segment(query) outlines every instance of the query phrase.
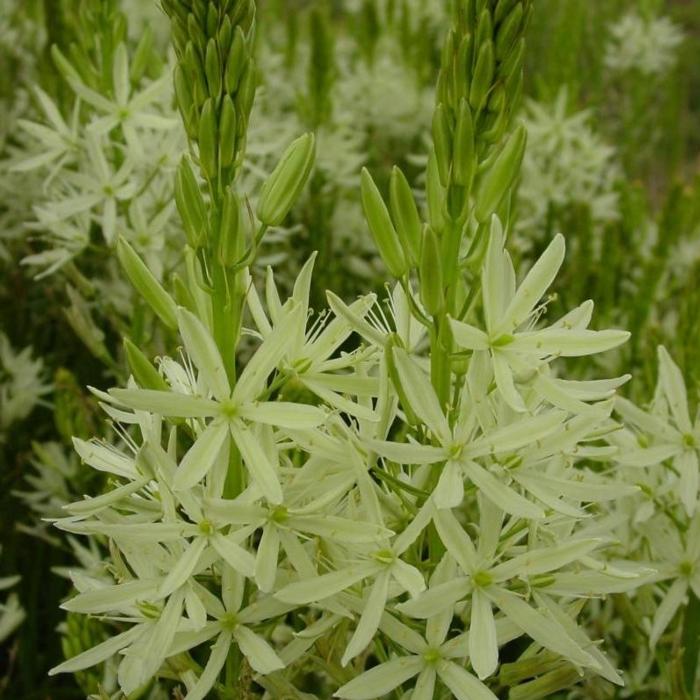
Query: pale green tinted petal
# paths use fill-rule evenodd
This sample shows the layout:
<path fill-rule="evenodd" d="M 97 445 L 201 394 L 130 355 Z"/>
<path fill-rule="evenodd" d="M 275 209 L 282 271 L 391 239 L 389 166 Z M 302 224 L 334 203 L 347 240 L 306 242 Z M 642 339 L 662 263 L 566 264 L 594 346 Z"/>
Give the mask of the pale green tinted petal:
<path fill-rule="evenodd" d="M 311 380 L 308 377 L 302 376 L 301 381 L 307 388 L 328 404 L 339 411 L 344 412 L 362 419 L 375 422 L 379 420 L 379 416 L 371 409 L 347 398 L 328 388 L 322 382 Z"/>
<path fill-rule="evenodd" d="M 502 226 L 500 220 L 494 215 L 491 222 L 488 247 L 482 277 L 482 292 L 487 328 L 495 328 L 510 300 L 507 296 L 509 290 L 505 283 L 505 273 Z"/>
<path fill-rule="evenodd" d="M 517 595 L 503 589 L 492 586 L 485 592 L 498 608 L 529 637 L 542 646 L 568 659 L 574 664 L 586 667 L 598 668 L 598 663 L 575 642 L 571 639 L 561 625 L 546 617 L 529 605 Z"/>
<path fill-rule="evenodd" d="M 73 438 L 73 445 L 81 460 L 88 464 L 95 469 L 132 479 L 138 476 L 134 463 L 134 459 L 118 452 L 114 449 L 98 442 L 94 440 L 89 442 L 77 438 Z"/>
<path fill-rule="evenodd" d="M 465 573 L 472 573 L 476 567 L 476 551 L 470 537 L 451 512 L 452 511 L 443 510 L 436 513 L 433 520 L 440 538 L 448 551 Z"/>
<path fill-rule="evenodd" d="M 662 386 L 672 414 L 679 429 L 687 434 L 693 430 L 688 410 L 688 401 L 684 379 L 678 366 L 674 363 L 669 354 L 663 346 L 658 346 L 659 370 L 659 379 Z"/>
<path fill-rule="evenodd" d="M 414 630 L 399 621 L 391 614 L 385 612 L 382 616 L 380 627 L 381 631 L 402 648 L 414 654 L 418 655 L 423 653 L 427 647 L 426 640 Z"/>
<path fill-rule="evenodd" d="M 122 606 L 132 604 L 138 600 L 148 599 L 155 594 L 157 587 L 156 582 L 145 580 L 134 580 L 121 584 L 107 586 L 81 593 L 62 604 L 60 608 L 72 612 L 80 612 L 85 614 L 106 612 L 112 610 L 119 610 Z"/>
<path fill-rule="evenodd" d="M 359 313 L 354 309 L 354 305 L 348 306 L 341 299 L 328 290 L 326 293 L 329 305 L 335 315 L 346 320 L 349 325 L 361 336 L 373 345 L 384 346 L 386 340 L 385 336 L 365 320 L 366 308 Z M 371 300 L 373 306 L 377 296 L 373 294 L 362 298 Z"/>
<path fill-rule="evenodd" d="M 516 450 L 521 447 L 533 444 L 556 431 L 566 418 L 566 411 L 553 410 L 534 416 L 521 418 L 510 424 L 497 429 L 480 438 L 471 445 L 467 445 L 466 452 L 475 456 L 488 454 L 489 452 L 504 453 Z"/>
<path fill-rule="evenodd" d="M 237 403 L 243 403 L 255 400 L 263 389 L 270 373 L 274 370 L 285 355 L 289 346 L 289 339 L 293 334 L 298 323 L 306 323 L 301 314 L 301 307 L 297 305 L 286 312 L 253 355 L 243 371 L 233 391 L 233 397 Z"/>
<path fill-rule="evenodd" d="M 410 696 L 410 700 L 434 700 L 434 692 L 437 675 L 436 669 L 430 665 L 422 671 L 418 677 L 413 691 Z"/>
<path fill-rule="evenodd" d="M 251 666 L 255 671 L 264 675 L 284 668 L 284 664 L 271 646 L 261 637 L 253 632 L 248 628 L 239 624 L 234 630 L 233 635 L 242 652 L 247 659 Z"/>
<path fill-rule="evenodd" d="M 379 573 L 372 586 L 356 629 L 342 657 L 341 664 L 346 667 L 348 662 L 363 651 L 369 645 L 379 626 L 381 617 L 385 606 L 388 593 L 390 574 L 389 569 Z"/>
<path fill-rule="evenodd" d="M 220 533 L 216 533 L 210 537 L 211 544 L 220 556 L 236 571 L 248 577 L 253 577 L 255 570 L 255 559 L 252 554 L 233 541 Z"/>
<path fill-rule="evenodd" d="M 187 694 L 184 700 L 204 700 L 213 687 L 225 663 L 231 645 L 232 635 L 228 632 L 222 632 L 212 646 L 209 658 L 204 669 L 197 682 Z"/>
<path fill-rule="evenodd" d="M 261 506 L 242 502 L 235 500 L 213 498 L 204 500 L 205 510 L 209 517 L 223 523 L 239 525 L 246 525 L 264 521 L 267 516 L 267 510 Z"/>
<path fill-rule="evenodd" d="M 558 380 L 552 378 L 543 373 L 539 373 L 534 382 L 534 387 L 537 392 L 541 396 L 554 406 L 568 411 L 572 413 L 585 413 L 597 409 L 572 396 L 568 389 L 560 385 Z"/>
<path fill-rule="evenodd" d="M 276 465 L 271 462 L 266 452 L 259 444 L 252 432 L 241 422 L 237 421 L 230 424 L 232 434 L 249 472 L 267 499 L 272 503 L 278 504 L 282 502 L 283 496 Z"/>
<path fill-rule="evenodd" d="M 166 597 L 186 583 L 189 578 L 195 569 L 200 558 L 207 544 L 205 538 L 196 538 L 179 558 L 176 564 L 169 572 L 159 587 L 156 596 L 160 598 Z"/>
<path fill-rule="evenodd" d="M 446 458 L 446 450 L 441 448 L 411 443 L 397 443 L 385 441 L 367 440 L 367 446 L 381 456 L 400 464 L 427 464 L 441 461 Z"/>
<path fill-rule="evenodd" d="M 650 435 L 654 436 L 663 440 L 673 442 L 679 440 L 681 436 L 677 431 L 659 417 L 643 411 L 630 401 L 618 395 L 615 399 L 615 410 L 627 421 L 631 423 Z"/>
<path fill-rule="evenodd" d="M 264 592 L 269 592 L 273 589 L 277 570 L 277 565 L 279 553 L 279 538 L 277 527 L 273 524 L 267 524 L 263 529 L 262 537 L 258 546 L 255 567 L 255 577 L 258 587 Z"/>
<path fill-rule="evenodd" d="M 376 568 L 373 563 L 367 563 L 355 567 L 325 574 L 317 577 L 288 584 L 275 594 L 276 598 L 283 602 L 300 605 L 308 604 L 334 595 L 346 589 L 371 574 Z"/>
<path fill-rule="evenodd" d="M 589 330 L 563 330 L 552 328 L 542 330 L 519 333 L 509 347 L 519 352 L 530 353 L 539 356 L 549 355 L 553 356 L 576 357 L 599 353 L 612 349 L 626 342 L 630 335 L 628 331 L 614 330 L 593 331 Z"/>
<path fill-rule="evenodd" d="M 515 386 L 513 374 L 505 355 L 497 350 L 491 353 L 493 365 L 494 374 L 497 386 L 503 398 L 506 402 L 514 411 L 522 413 L 528 411 L 521 396 Z"/>
<path fill-rule="evenodd" d="M 475 350 L 487 350 L 489 347 L 489 339 L 485 332 L 475 327 L 463 322 L 454 319 L 450 319 L 450 323 L 454 340 L 460 348 Z"/>
<path fill-rule="evenodd" d="M 213 395 L 220 401 L 224 401 L 230 397 L 231 391 L 224 364 L 216 344 L 207 329 L 195 315 L 183 308 L 179 308 L 177 317 L 180 331 L 187 353 L 191 357 Z"/>
<path fill-rule="evenodd" d="M 501 332 L 510 332 L 522 323 L 530 313 L 552 283 L 555 278 L 564 259 L 565 251 L 565 244 L 564 237 L 558 233 L 531 269 L 517 290 L 515 295 L 508 306 L 501 321 L 500 328 Z"/>
<path fill-rule="evenodd" d="M 190 448 L 183 458 L 173 478 L 173 489 L 178 490 L 187 490 L 203 479 L 206 474 L 210 471 L 225 444 L 229 439 L 229 430 L 228 425 L 222 422 L 216 422 L 209 425 Z"/>
<path fill-rule="evenodd" d="M 144 625 L 137 625 L 126 631 L 110 638 L 86 651 L 79 654 L 53 668 L 49 672 L 49 676 L 65 672 L 72 673 L 83 670 L 102 662 L 110 658 L 128 646 L 144 632 Z"/>
<path fill-rule="evenodd" d="M 348 700 L 376 700 L 394 689 L 399 687 L 406 681 L 419 673 L 423 665 L 423 660 L 416 656 L 397 658 L 375 667 L 344 685 L 335 693 L 336 697 Z"/>
<path fill-rule="evenodd" d="M 434 390 L 428 378 L 420 368 L 408 355 L 405 351 L 399 348 L 394 348 L 394 357 L 401 384 L 411 408 L 417 416 L 421 418 L 433 434 L 444 444 L 451 440 L 451 431 Z"/>
<path fill-rule="evenodd" d="M 293 530 L 313 534 L 328 539 L 357 544 L 374 542 L 391 536 L 392 532 L 384 527 L 368 522 L 353 520 L 326 515 L 295 515 L 288 518 L 285 522 L 285 526 Z"/>
<path fill-rule="evenodd" d="M 314 428 L 324 421 L 325 413 L 319 408 L 311 405 L 286 402 L 257 402 L 241 406 L 238 415 L 247 420 L 285 428 L 300 429 Z"/>
<path fill-rule="evenodd" d="M 652 649 L 655 647 L 659 639 L 669 624 L 684 601 L 687 594 L 688 586 L 688 581 L 679 577 L 671 586 L 667 592 L 663 600 L 657 609 L 654 617 L 650 633 L 649 644 Z"/>
<path fill-rule="evenodd" d="M 89 498 L 69 504 L 63 507 L 70 513 L 76 515 L 87 515 L 94 514 L 107 507 L 120 501 L 127 496 L 141 489 L 150 481 L 150 477 L 144 477 L 128 484 L 114 489 L 94 498 Z"/>
<path fill-rule="evenodd" d="M 331 356 L 345 341 L 353 331 L 353 327 L 346 318 L 337 316 L 331 322 L 326 325 L 318 337 L 309 347 L 310 357 L 317 361 Z M 358 299 L 345 308 L 357 319 L 363 319 L 369 310 L 376 302 L 376 297 L 373 293 Z"/>
<path fill-rule="evenodd" d="M 188 418 L 207 417 L 216 415 L 219 410 L 219 404 L 213 400 L 172 392 L 142 389 L 111 389 L 109 393 L 119 402 L 128 407 L 133 409 L 146 411 L 163 416 Z"/>
<path fill-rule="evenodd" d="M 522 496 L 512 489 L 501 482 L 489 472 L 474 462 L 467 462 L 464 466 L 465 474 L 476 484 L 483 494 L 504 511 L 513 515 L 530 519 L 539 519 L 544 518 L 544 511 L 538 506 Z"/>
<path fill-rule="evenodd" d="M 471 600 L 471 615 L 469 631 L 469 654 L 471 663 L 478 677 L 483 680 L 494 673 L 498 664 L 498 647 L 497 643 L 495 621 L 490 601 L 479 588 L 473 590 Z"/>
<path fill-rule="evenodd" d="M 598 662 L 600 666 L 599 674 L 611 682 L 621 686 L 624 685 L 623 679 L 600 650 L 596 646 L 591 644 L 585 633 L 567 613 L 548 596 L 542 595 L 535 591 L 533 595 L 540 606 L 546 608 L 555 620 L 560 623 L 572 639 L 580 645 L 585 646 L 587 650 Z"/>
<path fill-rule="evenodd" d="M 584 539 L 558 542 L 545 548 L 537 549 L 526 552 L 498 565 L 491 569 L 490 573 L 495 580 L 504 580 L 516 576 L 532 576 L 557 570 L 577 560 L 597 548 L 604 541 L 599 538 Z"/>
<path fill-rule="evenodd" d="M 453 662 L 449 661 L 442 661 L 438 667 L 438 676 L 449 689 L 457 700 L 497 700 L 497 698 L 484 684 L 460 666 Z"/>
<path fill-rule="evenodd" d="M 448 461 L 445 465 L 442 471 L 437 485 L 433 493 L 435 504 L 439 509 L 449 509 L 458 507 L 461 504 L 464 497 L 464 483 L 461 466 L 457 463 L 453 461 Z"/>
<path fill-rule="evenodd" d="M 682 447 L 672 444 L 670 445 L 660 445 L 632 450 L 620 450 L 615 456 L 620 463 L 627 466 L 640 467 L 650 466 L 661 463 L 668 459 L 677 455 L 682 451 Z"/>
<path fill-rule="evenodd" d="M 426 589 L 425 581 L 421 572 L 415 567 L 408 564 L 400 559 L 396 559 L 392 567 L 392 574 L 396 581 L 414 598 Z"/>
<path fill-rule="evenodd" d="M 680 475 L 679 484 L 681 500 L 688 515 L 692 516 L 695 512 L 697 505 L 699 480 L 698 457 L 696 450 L 686 450 L 675 458 L 674 463 L 678 470 Z"/>
<path fill-rule="evenodd" d="M 456 603 L 466 597 L 470 590 L 470 580 L 464 576 L 447 582 L 431 587 L 416 598 L 397 605 L 396 609 L 403 614 L 420 619 L 427 619 L 453 608 Z"/>

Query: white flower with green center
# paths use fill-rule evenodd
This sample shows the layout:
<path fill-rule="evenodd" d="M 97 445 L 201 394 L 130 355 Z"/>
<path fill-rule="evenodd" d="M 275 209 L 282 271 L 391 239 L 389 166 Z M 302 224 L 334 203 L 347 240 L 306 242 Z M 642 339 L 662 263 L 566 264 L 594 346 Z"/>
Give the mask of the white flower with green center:
<path fill-rule="evenodd" d="M 647 536 L 655 556 L 654 564 L 659 570 L 656 580 L 673 580 L 668 589 L 662 592 L 662 599 L 656 610 L 649 634 L 649 645 L 653 649 L 691 591 L 695 596 L 700 597 L 700 513 L 695 513 L 684 533 L 680 533 L 676 525 L 667 518 L 660 515 L 646 523 L 642 531 Z"/>
<path fill-rule="evenodd" d="M 356 629 L 345 650 L 341 662 L 344 666 L 367 647 L 377 631 L 388 600 L 407 591 L 413 598 L 425 589 L 425 582 L 420 570 L 401 559 L 403 555 L 430 521 L 433 506 L 430 502 L 419 511 L 414 519 L 392 542 L 385 540 L 382 547 L 368 553 L 366 547 L 363 554 L 349 567 L 288 584 L 275 593 L 275 597 L 284 602 L 299 606 L 328 599 L 367 579 L 373 579 L 372 584 L 364 587 L 368 592 Z M 397 585 L 392 588 L 392 581 Z"/>
<path fill-rule="evenodd" d="M 604 58 L 606 67 L 617 72 L 637 71 L 647 77 L 662 77 L 672 69 L 678 58 L 678 50 L 684 39 L 683 31 L 667 17 L 657 17 L 645 18 L 636 13 L 628 13 L 615 22 L 610 28 L 610 36 Z"/>
<path fill-rule="evenodd" d="M 117 127 L 121 127 L 131 155 L 141 155 L 143 148 L 142 137 L 139 132 L 145 130 L 170 130 L 176 127 L 178 123 L 177 119 L 146 111 L 147 107 L 156 102 L 164 100 L 170 91 L 170 77 L 167 73 L 151 83 L 139 93 L 132 94 L 127 47 L 122 43 L 117 46 L 114 53 L 113 70 L 113 81 L 114 97 L 110 99 L 90 88 L 81 79 L 77 72 L 68 76 L 68 82 L 76 95 L 102 115 L 90 122 L 89 131 L 101 135 L 106 135 Z"/>
<path fill-rule="evenodd" d="M 658 372 L 657 399 L 651 411 L 645 412 L 626 399 L 618 396 L 616 409 L 629 425 L 634 426 L 638 432 L 637 449 L 621 449 L 618 458 L 622 464 L 641 467 L 649 467 L 669 460 L 677 475 L 677 479 L 673 476 L 676 492 L 688 515 L 692 516 L 697 507 L 699 483 L 700 413 L 692 423 L 690 416 L 687 393 L 682 373 L 663 346 L 658 346 Z"/>
<path fill-rule="evenodd" d="M 464 478 L 469 479 L 491 500 L 506 511 L 527 518 L 543 518 L 543 509 L 526 499 L 481 465 L 477 460 L 494 455 L 508 455 L 521 448 L 543 439 L 559 430 L 566 419 L 566 412 L 558 410 L 543 411 L 537 415 L 520 418 L 508 424 L 499 424 L 481 435 L 477 433 L 477 418 L 472 408 L 472 398 L 468 392 L 464 392 L 455 425 L 451 426 L 441 408 L 435 392 L 423 371 L 403 350 L 396 348 L 394 354 L 397 370 L 410 407 L 430 431 L 433 444 L 403 443 L 376 440 L 370 442 L 370 447 L 380 455 L 400 464 L 433 464 L 444 462 L 434 494 L 435 504 L 441 508 L 457 507 L 464 498 Z"/>
<path fill-rule="evenodd" d="M 564 259 L 565 245 L 563 236 L 557 235 L 517 288 L 513 266 L 509 256 L 503 248 L 502 230 L 496 218 L 492 224 L 488 250 L 482 274 L 485 328 L 478 328 L 459 320 L 451 320 L 455 343 L 464 350 L 489 353 L 497 386 L 505 401 L 517 412 L 529 411 L 514 380 L 519 376 L 529 380 L 531 375 L 557 357 L 576 357 L 594 354 L 616 347 L 628 340 L 629 332 L 617 330 L 592 331 L 587 329 L 593 304 L 584 304 L 549 327 L 536 330 L 531 329 L 541 313 L 536 306 L 552 283 Z M 551 396 L 553 392 L 546 388 L 558 382 L 541 374 L 537 376 L 547 387 L 539 386 L 539 393 Z M 533 388 L 538 392 L 538 386 L 536 381 Z"/>
<path fill-rule="evenodd" d="M 175 491 L 191 488 L 206 475 L 222 450 L 227 448 L 232 437 L 252 477 L 270 503 L 282 503 L 283 494 L 279 476 L 277 449 L 270 431 L 252 426 L 275 426 L 283 428 L 312 428 L 324 421 L 325 413 L 318 407 L 278 401 L 259 401 L 258 397 L 265 392 L 267 379 L 284 356 L 289 335 L 298 325 L 301 306 L 293 305 L 284 310 L 279 321 L 241 374 L 232 390 L 219 352 L 210 333 L 196 317 L 184 308 L 179 310 L 178 319 L 186 350 L 199 371 L 199 376 L 207 391 L 206 396 L 190 396 L 170 391 L 137 389 L 113 389 L 110 393 L 115 400 L 130 408 L 168 417 L 211 419 L 182 460 L 173 481 Z"/>
<path fill-rule="evenodd" d="M 316 256 L 314 253 L 301 270 L 295 282 L 291 299 L 300 309 L 297 327 L 291 330 L 286 339 L 284 356 L 280 363 L 282 378 L 293 377 L 303 386 L 333 407 L 348 414 L 370 420 L 377 420 L 377 416 L 370 408 L 347 398 L 347 394 L 365 398 L 376 396 L 379 390 L 379 380 L 369 376 L 363 378 L 346 372 L 357 363 L 359 358 L 352 354 L 335 355 L 354 330 L 350 322 L 342 316 L 338 316 L 325 323 L 322 317 L 307 329 L 311 277 Z M 264 340 L 269 336 L 275 323 L 279 321 L 283 309 L 271 270 L 269 268 L 266 283 L 267 315 L 264 310 L 254 285 L 250 282 L 247 298 L 248 306 L 259 333 Z M 348 308 L 352 314 L 363 320 L 374 301 L 373 295 L 369 295 L 352 303 Z"/>
<path fill-rule="evenodd" d="M 448 639 L 452 618 L 452 610 L 433 615 L 427 622 L 425 638 L 387 613 L 382 616 L 380 629 L 397 646 L 409 653 L 382 663 L 348 682 L 335 693 L 336 697 L 352 700 L 373 700 L 399 688 L 412 678 L 417 677 L 410 696 L 411 700 L 433 700 L 438 679 L 460 700 L 495 700 L 496 696 L 478 679 L 466 670 L 460 660 L 466 656 L 465 650 L 468 645 L 469 633 Z M 431 578 L 431 586 L 439 586 L 454 576 L 454 566 L 449 557 L 443 557 Z"/>
<path fill-rule="evenodd" d="M 374 544 L 390 534 L 388 530 L 368 522 L 355 522 L 350 519 L 329 514 L 329 506 L 345 495 L 346 487 L 342 482 L 336 490 L 305 504 L 295 502 L 292 498 L 286 499 L 286 503 L 267 505 L 255 504 L 256 495 L 249 492 L 234 500 L 210 499 L 205 504 L 206 513 L 218 522 L 236 527 L 244 527 L 249 531 L 262 530 L 255 563 L 255 579 L 259 589 L 265 592 L 273 591 L 278 567 L 280 548 L 285 552 L 289 560 L 302 575 L 309 575 L 308 560 L 302 547 L 302 537 L 314 536 L 333 541 L 355 544 Z M 303 494 L 299 493 L 296 500 L 301 501 Z M 311 574 L 316 572 L 311 564 Z"/>
<path fill-rule="evenodd" d="M 549 546 L 532 548 L 503 561 L 502 538 L 510 545 L 527 534 L 512 521 L 504 526 L 502 512 L 482 499 L 479 543 L 477 548 L 450 510 L 436 511 L 433 520 L 438 533 L 448 552 L 465 574 L 433 586 L 417 598 L 397 606 L 398 610 L 410 616 L 427 619 L 448 610 L 452 613 L 456 604 L 465 598 L 470 601 L 469 653 L 472 664 L 479 678 L 485 678 L 494 672 L 498 663 L 498 649 L 494 608 L 498 609 L 523 633 L 544 647 L 566 658 L 576 665 L 593 669 L 607 677 L 611 676 L 598 654 L 587 650 L 589 643 L 582 644 L 579 635 L 572 635 L 561 623 L 546 612 L 532 606 L 511 590 L 516 579 L 526 583 L 526 588 L 546 587 L 552 573 L 578 561 L 601 546 L 603 540 L 599 538 L 578 538 L 573 536 Z M 613 673 L 610 679 L 620 683 L 619 677 Z"/>

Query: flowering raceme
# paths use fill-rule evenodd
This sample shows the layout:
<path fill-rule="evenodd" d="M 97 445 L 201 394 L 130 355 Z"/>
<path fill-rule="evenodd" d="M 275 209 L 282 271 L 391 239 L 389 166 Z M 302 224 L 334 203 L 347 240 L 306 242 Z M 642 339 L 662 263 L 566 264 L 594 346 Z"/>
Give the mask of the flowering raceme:
<path fill-rule="evenodd" d="M 50 672 L 77 674 L 100 665 L 98 697 L 289 698 L 514 700 L 595 689 L 598 696 L 630 681 L 629 669 L 618 668 L 616 625 L 602 630 L 590 613 L 616 604 L 637 605 L 646 651 L 665 645 L 664 633 L 699 593 L 698 426 L 681 370 L 660 347 L 658 388 L 647 411 L 617 393 L 632 377 L 622 371 L 597 376 L 598 367 L 630 338 L 627 331 L 597 327 L 593 300 L 579 299 L 561 315 L 550 313 L 560 271 L 576 267 L 563 235 L 544 232 L 545 208 L 587 204 L 598 224 L 618 219 L 612 152 L 587 128 L 587 112 L 567 117 L 563 92 L 550 112 L 532 104 L 517 124 L 531 0 L 458 0 L 449 4 L 351 2 L 337 13 L 363 30 L 356 46 L 345 36 L 336 48 L 326 33 L 338 18 L 325 5 L 309 12 L 312 40 L 289 65 L 269 47 L 286 39 L 293 56 L 296 25 L 278 35 L 268 29 L 254 0 L 162 0 L 174 49 L 168 63 L 146 70 L 148 51 L 117 21 L 113 45 L 102 41 L 109 70 L 93 71 L 54 49 L 54 58 L 68 87 L 69 110 L 40 87 L 34 92 L 40 116 L 20 122 L 24 135 L 10 153 L 16 177 L 39 177 L 45 187 L 33 202 L 32 228 L 47 246 L 24 261 L 45 275 L 62 270 L 70 280 L 68 320 L 106 369 L 111 388 L 90 388 L 109 429 L 81 425 L 69 458 L 56 442 L 36 443 L 32 491 L 20 494 L 35 513 L 52 522 L 77 560 L 67 574 L 74 590 L 64 601 L 67 657 Z M 433 103 L 395 34 L 422 11 L 448 24 Z M 365 271 L 368 284 L 361 294 L 325 288 L 339 219 L 352 233 L 362 211 L 362 236 L 338 265 Z M 25 407 L 12 386 L 0 410 L 23 416 L 46 391 L 39 364 L 12 353 L 1 335 L 0 350 L 17 366 Z M 543 252 L 522 263 L 510 254 L 535 223 Z M 391 168 L 385 161 L 397 142 L 428 151 Z M 22 617 L 12 597 L 0 611 L 0 637 Z M 125 339 L 122 357 L 107 351 L 109 334 Z M 82 276 L 81 261 L 96 253 L 94 279 Z M 104 330 L 92 321 L 92 310 L 111 321 Z M 377 280 L 373 260 L 381 260 L 388 279 Z M 89 618 L 101 633 L 79 632 Z M 547 179 L 549 199 L 534 191 Z"/>

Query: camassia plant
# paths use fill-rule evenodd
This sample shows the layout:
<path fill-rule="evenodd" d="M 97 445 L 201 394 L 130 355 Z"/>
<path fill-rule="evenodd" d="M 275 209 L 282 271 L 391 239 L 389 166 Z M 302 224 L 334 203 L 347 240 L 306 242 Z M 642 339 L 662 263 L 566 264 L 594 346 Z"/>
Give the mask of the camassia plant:
<path fill-rule="evenodd" d="M 593 304 L 589 301 L 546 323 L 546 294 L 565 259 L 565 240 L 558 234 L 525 275 L 517 275 L 505 246 L 512 223 L 510 204 L 525 145 L 525 131 L 510 128 L 522 83 L 523 38 L 531 1 L 459 0 L 451 4 L 452 26 L 443 49 L 426 180 L 427 215 L 421 213 L 403 172 L 392 171 L 387 205 L 368 170 L 361 173 L 361 194 L 368 225 L 392 277 L 386 301 L 369 294 L 347 302 L 328 292 L 329 312 L 314 317 L 309 305 L 314 256 L 302 267 L 289 298 L 283 300 L 271 271 L 258 281 L 251 266 L 266 229 L 283 221 L 310 176 L 315 138 L 307 133 L 293 142 L 263 185 L 254 208 L 237 191 L 256 79 L 252 56 L 255 22 L 254 0 L 165 0 L 177 56 L 174 89 L 192 150 L 179 166 L 174 194 L 187 238 L 183 276 L 162 284 L 124 239 L 118 245 L 119 258 L 130 281 L 166 327 L 179 335 L 182 353 L 156 361 L 127 341 L 132 376 L 126 387 L 94 392 L 118 430 L 117 446 L 75 440 L 83 461 L 109 475 L 107 490 L 71 504 L 57 524 L 64 531 L 110 542 L 102 573 L 75 570 L 76 595 L 63 608 L 103 619 L 108 638 L 52 669 L 73 673 L 118 656 L 118 683 L 125 697 L 141 697 L 156 677 L 192 700 L 208 697 L 487 699 L 535 683 L 527 697 L 544 697 L 594 674 L 619 685 L 623 678 L 576 620 L 582 598 L 632 590 L 655 575 L 649 567 L 615 559 L 614 540 L 600 523 L 601 503 L 634 495 L 639 487 L 618 479 L 612 395 L 628 378 L 563 379 L 561 358 L 590 356 L 620 346 L 629 334 L 619 330 L 590 330 Z"/>

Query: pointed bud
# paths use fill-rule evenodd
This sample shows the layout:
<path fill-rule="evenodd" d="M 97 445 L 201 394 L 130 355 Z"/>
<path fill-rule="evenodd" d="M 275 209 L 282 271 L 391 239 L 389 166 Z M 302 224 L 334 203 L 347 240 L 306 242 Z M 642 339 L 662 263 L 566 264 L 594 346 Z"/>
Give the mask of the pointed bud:
<path fill-rule="evenodd" d="M 523 8 L 521 4 L 517 4 L 506 18 L 498 30 L 496 41 L 496 58 L 502 60 L 510 51 L 519 34 L 523 18 Z"/>
<path fill-rule="evenodd" d="M 124 348 L 130 370 L 137 382 L 142 388 L 146 389 L 168 391 L 169 387 L 157 370 L 142 351 L 127 338 L 124 338 Z"/>
<path fill-rule="evenodd" d="M 428 211 L 430 223 L 435 231 L 440 232 L 445 228 L 445 191 L 441 184 L 438 170 L 437 161 L 434 150 L 429 156 L 426 178 L 426 190 L 428 206 Z"/>
<path fill-rule="evenodd" d="M 231 267 L 242 257 L 244 246 L 244 236 L 243 213 L 240 201 L 234 191 L 230 187 L 224 194 L 219 236 L 218 259 L 221 265 L 225 267 Z"/>
<path fill-rule="evenodd" d="M 432 316 L 439 314 L 444 304 L 443 281 L 442 266 L 439 243 L 436 234 L 428 224 L 423 227 L 422 246 L 419 272 L 420 276 L 420 297 L 425 310 Z"/>
<path fill-rule="evenodd" d="M 495 62 L 493 42 L 489 40 L 484 43 L 480 47 L 474 72 L 472 83 L 470 89 L 469 100 L 470 104 L 475 111 L 480 111 L 484 105 L 491 86 L 494 72 Z"/>
<path fill-rule="evenodd" d="M 420 258 L 421 238 L 421 220 L 414 197 L 409 184 L 404 174 L 398 167 L 394 166 L 390 180 L 390 206 L 392 218 L 402 246 L 404 251 L 411 262 L 412 266 L 416 266 Z"/>
<path fill-rule="evenodd" d="M 203 171 L 210 180 L 215 179 L 218 173 L 217 168 L 217 122 L 213 100 L 209 97 L 204 104 L 200 118 L 198 132 L 199 158 L 201 167 Z"/>
<path fill-rule="evenodd" d="M 466 99 L 462 99 L 460 103 L 454 141 L 453 162 L 453 176 L 455 183 L 468 189 L 471 185 L 475 170 L 476 162 L 474 127 L 472 112 Z"/>
<path fill-rule="evenodd" d="M 174 301 L 161 285 L 138 255 L 123 237 L 120 237 L 117 244 L 117 254 L 121 264 L 130 281 L 134 287 L 168 328 L 177 330 L 176 306 Z"/>
<path fill-rule="evenodd" d="M 452 130 L 449 117 L 446 109 L 443 104 L 439 104 L 436 108 L 433 116 L 432 127 L 433 144 L 441 183 L 443 187 L 447 187 L 449 183 L 449 176 L 451 164 L 452 146 Z"/>
<path fill-rule="evenodd" d="M 199 187 L 194 174 L 190 166 L 187 156 L 183 156 L 177 170 L 175 185 L 175 195 L 176 205 L 183 224 L 189 245 L 194 249 L 200 247 L 205 237 L 206 219 L 206 207 Z"/>
<path fill-rule="evenodd" d="M 228 94 L 234 94 L 248 62 L 245 38 L 242 30 L 239 25 L 235 31 L 233 41 L 230 48 L 226 63 L 225 78 L 225 89 Z"/>
<path fill-rule="evenodd" d="M 361 194 L 364 213 L 379 252 L 387 268 L 392 275 L 398 278 L 402 277 L 408 270 L 408 265 L 390 216 L 385 203 L 368 170 L 363 167 L 361 175 Z"/>
<path fill-rule="evenodd" d="M 486 222 L 496 210 L 518 176 L 526 144 L 527 134 L 524 127 L 520 126 L 510 136 L 491 166 L 485 173 L 480 182 L 476 196 L 475 217 L 480 222 Z"/>
<path fill-rule="evenodd" d="M 224 168 L 228 167 L 233 163 L 236 151 L 236 145 L 237 141 L 236 136 L 237 122 L 235 108 L 231 96 L 227 95 L 223 98 L 221 111 L 219 129 L 220 139 L 219 152 L 221 167 Z"/>
<path fill-rule="evenodd" d="M 257 215 L 261 222 L 269 226 L 279 225 L 286 216 L 298 198 L 310 175 L 315 160 L 315 139 L 313 133 L 307 133 L 297 139 L 289 146 L 276 167 L 263 186 L 261 192 L 257 210 Z"/>
<path fill-rule="evenodd" d="M 209 95 L 215 100 L 219 97 L 221 91 L 222 81 L 222 71 L 217 44 L 213 38 L 210 38 L 207 44 L 205 59 L 205 72 L 207 80 L 208 90 Z"/>

